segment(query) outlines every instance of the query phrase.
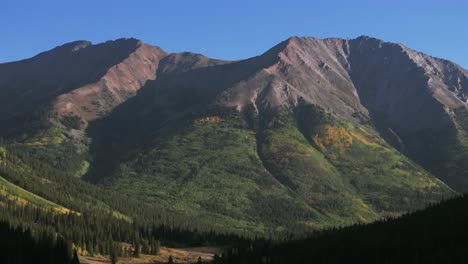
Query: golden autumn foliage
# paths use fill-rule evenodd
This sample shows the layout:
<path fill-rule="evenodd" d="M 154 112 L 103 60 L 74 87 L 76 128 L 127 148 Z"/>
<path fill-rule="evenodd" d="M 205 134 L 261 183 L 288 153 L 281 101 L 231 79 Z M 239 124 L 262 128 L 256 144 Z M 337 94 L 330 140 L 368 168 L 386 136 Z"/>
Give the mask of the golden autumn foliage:
<path fill-rule="evenodd" d="M 33 141 L 25 143 L 28 145 L 38 146 L 42 145 L 55 144 L 59 144 L 63 143 L 64 139 L 63 137 L 40 137 L 42 138 L 38 138 Z"/>
<path fill-rule="evenodd" d="M 7 152 L 5 148 L 4 147 L 0 147 L 0 165 L 4 165 L 2 164 L 6 163 L 6 154 Z"/>
<path fill-rule="evenodd" d="M 378 147 L 379 145 L 370 139 L 358 133 L 351 131 L 350 134 L 356 139 L 363 144 L 368 145 L 366 146 Z M 359 130 L 363 131 L 367 133 L 367 132 L 362 129 Z"/>
<path fill-rule="evenodd" d="M 221 117 L 217 116 L 208 116 L 210 117 L 206 117 L 198 119 L 199 122 L 204 123 L 215 123 L 223 121 L 223 119 Z"/>
<path fill-rule="evenodd" d="M 353 139 L 351 135 L 343 128 L 334 126 L 327 125 L 323 127 L 323 128 L 319 134 L 314 137 L 314 141 L 318 147 L 322 152 L 329 151 L 333 151 L 337 152 L 341 154 L 353 143 Z M 332 158 L 336 158 L 333 154 Z"/>

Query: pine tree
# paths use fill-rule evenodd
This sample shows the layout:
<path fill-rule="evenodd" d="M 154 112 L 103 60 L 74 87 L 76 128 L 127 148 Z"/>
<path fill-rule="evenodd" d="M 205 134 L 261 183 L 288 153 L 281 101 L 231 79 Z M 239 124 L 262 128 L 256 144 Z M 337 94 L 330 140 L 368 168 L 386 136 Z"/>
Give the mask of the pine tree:
<path fill-rule="evenodd" d="M 221 263 L 221 259 L 218 254 L 215 254 L 214 257 L 213 263 L 216 264 L 217 264 Z"/>
<path fill-rule="evenodd" d="M 118 245 L 116 244 L 111 244 L 110 247 L 110 260 L 112 264 L 116 264 L 118 261 Z"/>
<path fill-rule="evenodd" d="M 74 250 L 73 257 L 71 261 L 71 264 L 80 264 L 79 258 L 78 255 L 76 248 Z"/>
<path fill-rule="evenodd" d="M 140 256 L 140 246 L 138 242 L 136 242 L 134 248 L 133 256 L 136 258 L 139 258 Z"/>
<path fill-rule="evenodd" d="M 154 248 L 154 253 L 155 255 L 159 255 L 160 254 L 161 246 L 160 242 L 158 239 L 155 243 Z"/>

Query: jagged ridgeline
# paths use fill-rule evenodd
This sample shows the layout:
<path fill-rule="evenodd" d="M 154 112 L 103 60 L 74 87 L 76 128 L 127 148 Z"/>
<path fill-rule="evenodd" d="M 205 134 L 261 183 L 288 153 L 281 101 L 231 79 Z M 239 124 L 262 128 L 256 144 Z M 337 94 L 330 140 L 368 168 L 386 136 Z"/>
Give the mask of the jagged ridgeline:
<path fill-rule="evenodd" d="M 244 234 L 250 232 L 267 235 L 270 231 L 297 231 L 371 221 L 421 208 L 466 190 L 468 185 L 466 161 L 468 156 L 467 121 L 468 72 L 458 65 L 414 51 L 400 44 L 388 43 L 367 37 L 352 39 L 321 39 L 292 37 L 259 56 L 239 61 L 222 61 L 191 53 L 171 53 L 134 39 L 122 39 L 95 45 L 85 41 L 69 43 L 23 61 L 0 64 L 0 133 L 5 141 L 6 159 L 0 151 L 1 160 L 8 159 L 9 151 L 25 160 L 58 170 L 65 179 L 94 191 L 86 198 L 89 204 L 103 187 L 122 195 L 121 200 L 131 199 L 189 219 L 196 219 L 216 229 Z M 21 188 L 46 199 L 51 195 L 46 187 L 37 192 L 36 186 L 44 186 L 42 171 L 38 170 L 28 175 Z M 75 199 L 65 200 L 57 195 L 51 200 L 71 210 Z M 15 170 L 4 176 L 10 184 L 26 165 L 16 165 Z M 105 200 L 104 210 L 115 211 L 114 201 Z M 135 211 L 118 212 L 131 219 Z"/>

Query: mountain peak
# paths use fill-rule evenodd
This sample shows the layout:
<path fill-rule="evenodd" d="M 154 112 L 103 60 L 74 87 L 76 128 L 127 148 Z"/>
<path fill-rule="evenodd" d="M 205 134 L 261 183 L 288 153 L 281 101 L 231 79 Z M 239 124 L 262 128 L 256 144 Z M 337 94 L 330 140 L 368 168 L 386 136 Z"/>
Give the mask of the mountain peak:
<path fill-rule="evenodd" d="M 143 44 L 144 44 L 144 42 L 138 39 L 131 37 L 128 38 L 126 37 L 122 38 L 119 38 L 114 40 L 108 41 L 105 43 L 110 42 L 108 43 L 123 44 L 139 46 Z"/>
<path fill-rule="evenodd" d="M 56 47 L 51 50 L 45 52 L 38 55 L 51 52 L 54 53 L 61 53 L 59 54 L 66 53 L 74 52 L 93 46 L 112 46 L 119 47 L 136 48 L 145 43 L 135 38 L 118 38 L 120 39 L 111 40 L 101 43 L 95 45 L 91 42 L 86 40 L 79 40 L 70 42 Z"/>
<path fill-rule="evenodd" d="M 371 40 L 382 41 L 382 40 L 371 36 L 365 35 L 361 35 L 357 37 L 354 39 L 359 40 Z"/>
<path fill-rule="evenodd" d="M 75 41 L 63 44 L 63 45 L 58 46 L 51 50 L 51 51 L 58 52 L 65 52 L 76 51 L 93 45 L 90 41 L 84 40 L 77 40 L 79 41 Z"/>

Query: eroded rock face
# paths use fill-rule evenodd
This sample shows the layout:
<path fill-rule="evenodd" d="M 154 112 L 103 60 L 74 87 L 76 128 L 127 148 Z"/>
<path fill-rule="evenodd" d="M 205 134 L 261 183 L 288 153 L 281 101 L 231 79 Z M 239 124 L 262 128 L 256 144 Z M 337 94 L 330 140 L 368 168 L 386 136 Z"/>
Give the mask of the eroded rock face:
<path fill-rule="evenodd" d="M 299 38 L 295 37 L 287 40 L 258 58 L 259 61 L 271 61 L 270 65 L 266 65 L 258 72 L 252 75 L 257 76 L 250 79 L 257 82 L 265 75 L 270 80 L 262 85 L 241 83 L 231 89 L 242 95 L 235 100 L 237 107 L 241 108 L 250 102 L 255 103 L 257 108 L 270 107 L 276 107 L 280 105 L 296 105 L 299 98 L 302 98 L 308 102 L 319 105 L 325 109 L 347 119 L 353 119 L 353 112 L 366 112 L 365 108 L 361 105 L 355 88 L 348 71 L 349 65 L 343 44 L 346 40 L 336 39 L 323 40 L 311 38 Z M 255 86 L 254 93 L 248 93 L 252 90 L 251 86 Z"/>
<path fill-rule="evenodd" d="M 69 43 L 40 54 L 30 59 L 0 65 L 0 122 L 9 129 L 1 133 L 6 134 L 16 133 L 23 129 L 24 123 L 28 123 L 38 119 L 47 119 L 47 116 L 56 116 L 59 120 L 62 115 L 73 115 L 79 116 L 85 125 L 81 128 L 86 129 L 87 122 L 107 113 L 119 104 L 134 94 L 147 80 L 154 79 L 159 59 L 168 54 L 159 48 L 146 45 L 135 39 L 120 39 L 115 41 L 110 41 L 100 44 L 94 45 L 86 41 L 80 41 Z"/>
<path fill-rule="evenodd" d="M 128 57 L 136 48 L 136 40 L 120 40 L 122 41 L 109 42 L 93 46 L 91 43 L 84 41 L 69 43 L 38 55 L 30 59 L 0 65 L 0 95 L 2 99 L 2 104 L 0 108 L 2 115 L 2 119 L 23 114 L 43 104 L 48 103 L 60 95 L 71 91 L 85 85 L 99 80 L 108 70 L 111 67 Z"/>
<path fill-rule="evenodd" d="M 147 81 L 156 79 L 158 67 L 160 60 L 168 54 L 159 48 L 148 45 L 139 41 L 135 43 L 135 49 L 124 59 L 120 62 L 110 67 L 104 75 L 97 81 L 77 88 L 70 92 L 61 95 L 56 98 L 54 102 L 54 109 L 60 115 L 72 114 L 80 116 L 84 121 L 91 121 L 108 114 L 117 106 L 131 97 L 135 95 L 138 91 Z"/>

